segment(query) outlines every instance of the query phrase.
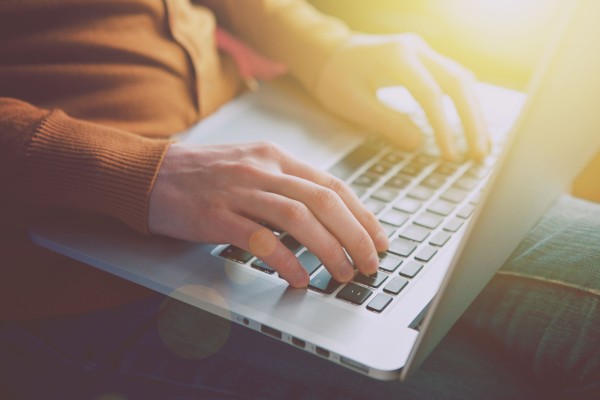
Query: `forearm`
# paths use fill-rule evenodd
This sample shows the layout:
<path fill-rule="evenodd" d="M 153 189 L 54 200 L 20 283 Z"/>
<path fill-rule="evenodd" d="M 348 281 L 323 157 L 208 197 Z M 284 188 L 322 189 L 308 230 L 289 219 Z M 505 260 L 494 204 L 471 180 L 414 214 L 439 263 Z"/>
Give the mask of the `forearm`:
<path fill-rule="evenodd" d="M 586 167 L 576 179 L 574 182 L 572 190 L 572 194 L 578 197 L 591 201 L 600 202 L 600 152 Z"/>
<path fill-rule="evenodd" d="M 202 3 L 210 7 L 228 27 L 262 53 L 284 63 L 289 67 L 292 74 L 297 78 L 308 88 L 312 89 L 314 85 L 321 66 L 329 55 L 343 42 L 350 36 L 350 29 L 339 20 L 322 14 L 303 0 L 203 0 Z"/>
<path fill-rule="evenodd" d="M 146 139 L 133 134 L 69 117 L 60 110 L 48 111 L 14 99 L 1 98 L 0 103 L 2 114 L 0 121 L 0 143 L 2 148 L 0 185 L 5 189 L 0 200 L 4 203 L 20 204 L 35 208 L 58 206 L 92 211 L 114 216 L 139 231 L 147 232 L 147 219 L 148 197 L 158 169 L 169 141 Z"/>

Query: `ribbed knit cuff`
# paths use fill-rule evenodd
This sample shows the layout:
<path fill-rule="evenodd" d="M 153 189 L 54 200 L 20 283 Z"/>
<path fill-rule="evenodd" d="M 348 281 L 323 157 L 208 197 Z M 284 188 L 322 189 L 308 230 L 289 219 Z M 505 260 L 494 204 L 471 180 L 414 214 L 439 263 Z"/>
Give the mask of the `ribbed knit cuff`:
<path fill-rule="evenodd" d="M 148 233 L 148 205 L 150 192 L 165 153 L 170 143 L 168 140 L 147 139 L 127 132 L 71 118 L 61 111 L 53 111 L 39 126 L 29 145 L 27 152 L 27 163 L 26 184 L 30 189 L 33 196 L 39 196 L 39 201 L 49 204 L 75 208 L 102 213 L 116 217 L 137 231 Z"/>

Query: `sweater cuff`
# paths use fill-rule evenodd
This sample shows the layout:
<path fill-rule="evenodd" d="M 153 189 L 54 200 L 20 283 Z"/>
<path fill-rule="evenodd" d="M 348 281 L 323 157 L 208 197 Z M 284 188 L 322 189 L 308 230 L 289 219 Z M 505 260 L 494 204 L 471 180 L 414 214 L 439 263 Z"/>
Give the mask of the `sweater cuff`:
<path fill-rule="evenodd" d="M 149 196 L 159 168 L 170 141 L 144 138 L 127 132 L 71 118 L 61 111 L 57 110 L 52 112 L 43 120 L 32 138 L 27 150 L 27 161 L 26 184 L 34 198 L 53 205 L 92 211 L 116 217 L 132 228 L 143 233 L 148 233 L 148 210 Z"/>

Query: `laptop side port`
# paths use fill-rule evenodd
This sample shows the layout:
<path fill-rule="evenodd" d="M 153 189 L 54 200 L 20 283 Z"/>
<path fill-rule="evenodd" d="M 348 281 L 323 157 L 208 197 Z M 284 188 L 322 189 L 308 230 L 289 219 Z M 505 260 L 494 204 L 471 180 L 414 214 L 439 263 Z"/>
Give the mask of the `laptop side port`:
<path fill-rule="evenodd" d="M 306 344 L 307 343 L 303 340 L 299 339 L 295 337 L 292 337 L 291 340 L 292 344 L 300 348 L 305 348 Z"/>
<path fill-rule="evenodd" d="M 317 346 L 315 348 L 316 353 L 321 356 L 327 358 L 329 358 L 330 354 L 331 353 L 327 350 Z"/>
<path fill-rule="evenodd" d="M 280 331 L 265 325 L 261 325 L 261 332 L 280 340 L 282 339 L 282 332 Z"/>
<path fill-rule="evenodd" d="M 368 374 L 370 369 L 366 366 L 351 359 L 342 356 L 340 359 L 341 364 L 345 365 L 361 372 Z"/>

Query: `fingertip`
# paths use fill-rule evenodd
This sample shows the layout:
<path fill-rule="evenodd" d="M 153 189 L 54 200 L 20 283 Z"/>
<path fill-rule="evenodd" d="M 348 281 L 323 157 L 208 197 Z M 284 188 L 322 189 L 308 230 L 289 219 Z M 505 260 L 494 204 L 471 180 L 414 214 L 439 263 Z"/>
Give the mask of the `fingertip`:
<path fill-rule="evenodd" d="M 307 287 L 309 283 L 309 277 L 305 270 L 303 268 L 302 271 L 298 272 L 292 279 L 288 280 L 289 284 L 295 288 L 304 289 L 302 288 L 307 288 Z"/>

